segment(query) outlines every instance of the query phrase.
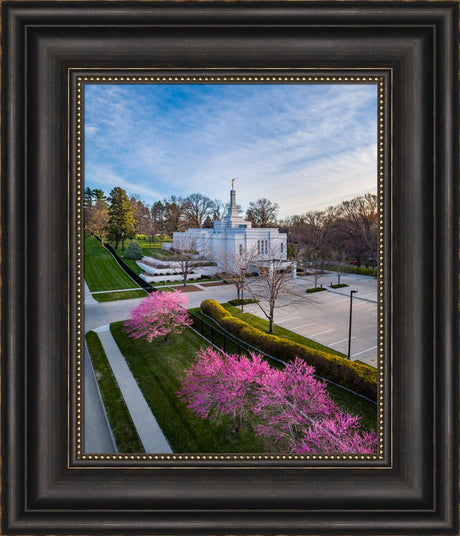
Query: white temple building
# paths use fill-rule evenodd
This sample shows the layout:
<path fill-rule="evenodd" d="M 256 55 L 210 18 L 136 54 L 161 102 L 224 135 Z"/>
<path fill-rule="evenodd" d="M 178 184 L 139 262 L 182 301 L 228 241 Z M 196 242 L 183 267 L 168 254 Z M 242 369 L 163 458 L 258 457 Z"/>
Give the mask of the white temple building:
<path fill-rule="evenodd" d="M 173 249 L 180 250 L 185 248 L 195 250 L 202 257 L 216 262 L 218 266 L 224 267 L 224 263 L 238 255 L 248 253 L 255 262 L 274 260 L 287 260 L 287 234 L 279 232 L 278 228 L 253 228 L 252 223 L 239 216 L 236 201 L 236 192 L 233 181 L 230 193 L 230 204 L 227 216 L 220 221 L 214 221 L 213 228 L 192 228 L 185 231 L 173 233 Z"/>

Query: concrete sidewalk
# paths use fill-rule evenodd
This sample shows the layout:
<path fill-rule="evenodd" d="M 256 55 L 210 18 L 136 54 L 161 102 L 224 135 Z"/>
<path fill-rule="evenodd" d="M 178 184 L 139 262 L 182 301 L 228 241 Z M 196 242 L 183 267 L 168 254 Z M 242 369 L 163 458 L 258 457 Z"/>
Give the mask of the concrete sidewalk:
<path fill-rule="evenodd" d="M 89 305 L 89 304 L 93 305 L 97 305 L 100 303 L 92 297 L 92 293 L 91 293 L 87 284 L 85 280 L 84 282 L 84 289 L 85 293 L 84 300 L 85 305 Z"/>
<path fill-rule="evenodd" d="M 110 331 L 109 324 L 96 329 L 95 330 L 98 334 L 112 370 L 143 446 L 146 453 L 173 453 L 163 433 L 151 411 L 140 390 L 136 381 L 133 376 Z"/>
<path fill-rule="evenodd" d="M 84 385 L 85 400 L 84 407 L 84 453 L 116 453 L 117 451 L 115 442 L 105 410 L 94 373 L 92 363 L 85 342 Z"/>

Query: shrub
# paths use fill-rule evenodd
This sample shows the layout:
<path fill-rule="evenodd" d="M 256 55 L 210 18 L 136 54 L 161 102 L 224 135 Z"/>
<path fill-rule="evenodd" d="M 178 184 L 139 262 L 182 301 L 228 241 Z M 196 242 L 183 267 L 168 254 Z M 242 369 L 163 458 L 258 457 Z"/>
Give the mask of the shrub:
<path fill-rule="evenodd" d="M 354 271 L 356 274 L 370 276 L 376 276 L 376 269 L 363 267 L 355 267 L 355 269 Z"/>
<path fill-rule="evenodd" d="M 360 275 L 372 276 L 377 277 L 377 268 L 369 268 L 350 265 L 348 266 L 340 266 L 340 273 L 352 273 Z M 337 271 L 338 266 L 333 264 L 326 264 L 325 267 L 328 270 L 333 271 Z"/>
<path fill-rule="evenodd" d="M 228 303 L 234 306 L 247 305 L 247 304 L 258 303 L 259 301 L 260 300 L 252 299 L 232 299 L 234 300 L 229 300 Z"/>
<path fill-rule="evenodd" d="M 136 240 L 132 240 L 129 244 L 126 249 L 125 256 L 126 259 L 139 260 L 142 258 L 143 254 L 142 249 L 138 242 Z"/>
<path fill-rule="evenodd" d="M 306 289 L 306 293 L 314 293 L 327 290 L 325 289 L 327 288 L 319 287 L 314 287 L 316 288 L 312 288 Z"/>
<path fill-rule="evenodd" d="M 293 361 L 297 357 L 303 360 L 309 365 L 314 367 L 318 375 L 351 389 L 373 400 L 377 398 L 377 373 L 375 369 L 367 365 L 350 361 L 344 358 L 272 335 L 264 333 L 232 315 L 214 300 L 208 299 L 201 302 L 201 310 L 206 314 L 212 317 L 218 324 L 238 338 L 242 339 L 263 352 L 286 362 Z"/>
<path fill-rule="evenodd" d="M 335 288 L 334 289 L 347 287 L 350 285 L 342 283 L 340 284 L 335 284 L 331 285 L 331 288 Z"/>

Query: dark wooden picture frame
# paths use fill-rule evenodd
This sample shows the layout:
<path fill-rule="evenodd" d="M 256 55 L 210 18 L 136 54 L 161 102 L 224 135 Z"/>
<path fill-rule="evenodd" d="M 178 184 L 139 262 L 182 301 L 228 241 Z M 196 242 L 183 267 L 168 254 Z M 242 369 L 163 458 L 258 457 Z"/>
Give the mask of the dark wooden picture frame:
<path fill-rule="evenodd" d="M 2 245 L 2 521 L 4 534 L 129 534 L 383 534 L 457 534 L 458 527 L 458 2 L 367 3 L 329 2 L 202 2 L 169 3 L 3 2 Z M 383 213 L 383 308 L 379 334 L 389 366 L 385 368 L 384 415 L 385 456 L 372 465 L 360 460 L 297 460 L 282 456 L 267 460 L 222 459 L 164 460 L 154 463 L 130 456 L 118 461 L 78 459 L 74 454 L 79 433 L 74 422 L 83 402 L 74 393 L 83 372 L 74 363 L 81 341 L 77 334 L 82 315 L 77 273 L 82 253 L 77 245 L 78 194 L 77 151 L 71 142 L 76 130 L 69 111 L 76 106 L 70 82 L 76 72 L 96 75 L 109 69 L 135 73 L 142 69 L 175 76 L 223 72 L 268 73 L 283 77 L 295 72 L 387 72 L 389 103 L 385 108 L 384 154 Z"/>

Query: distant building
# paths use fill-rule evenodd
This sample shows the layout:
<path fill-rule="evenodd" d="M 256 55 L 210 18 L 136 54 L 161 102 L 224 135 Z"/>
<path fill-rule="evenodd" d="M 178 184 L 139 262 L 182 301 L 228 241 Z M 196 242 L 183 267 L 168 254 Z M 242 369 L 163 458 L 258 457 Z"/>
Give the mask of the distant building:
<path fill-rule="evenodd" d="M 230 203 L 228 214 L 220 221 L 214 221 L 213 228 L 192 228 L 185 231 L 173 233 L 173 249 L 180 250 L 185 248 L 196 250 L 201 256 L 216 262 L 218 266 L 223 264 L 223 259 L 227 259 L 238 254 L 242 255 L 247 252 L 258 261 L 267 261 L 272 259 L 287 260 L 287 233 L 279 233 L 278 228 L 252 228 L 252 223 L 239 216 L 236 201 L 236 191 L 233 186 L 230 192 Z"/>

